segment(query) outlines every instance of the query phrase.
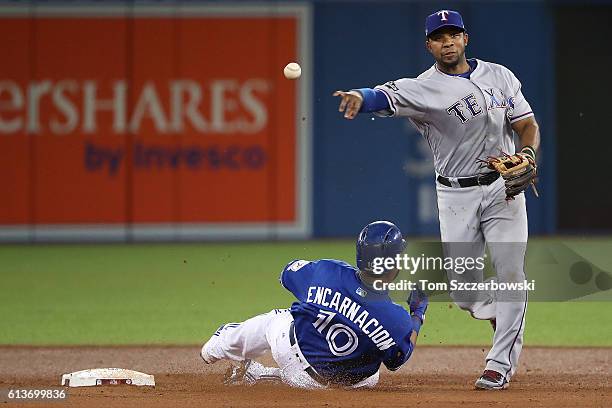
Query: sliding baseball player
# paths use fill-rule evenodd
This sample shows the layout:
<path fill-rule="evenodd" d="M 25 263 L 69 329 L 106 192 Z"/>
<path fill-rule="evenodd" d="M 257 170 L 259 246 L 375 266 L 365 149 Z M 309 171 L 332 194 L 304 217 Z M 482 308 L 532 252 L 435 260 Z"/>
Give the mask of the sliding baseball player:
<path fill-rule="evenodd" d="M 375 386 L 378 382 L 380 365 L 384 364 L 389 370 L 397 370 L 409 359 L 414 349 L 419 331 L 424 319 L 428 301 L 424 293 L 414 290 L 409 299 L 409 311 L 391 301 L 386 291 L 375 289 L 380 282 L 393 282 L 399 271 L 395 267 L 373 271 L 373 261 L 377 258 L 393 258 L 405 250 L 405 242 L 399 229 L 390 222 L 379 221 L 368 224 L 357 238 L 357 268 L 341 261 L 325 259 L 316 261 L 294 260 L 283 269 L 279 282 L 297 298 L 290 309 L 277 309 L 242 322 L 225 324 L 201 348 L 201 356 L 205 363 L 211 364 L 223 359 L 240 362 L 226 375 L 226 384 L 252 385 L 264 381 L 282 382 L 294 387 L 311 389 L 333 387 L 359 388 Z M 267 367 L 253 360 L 270 351 L 279 368 Z"/>

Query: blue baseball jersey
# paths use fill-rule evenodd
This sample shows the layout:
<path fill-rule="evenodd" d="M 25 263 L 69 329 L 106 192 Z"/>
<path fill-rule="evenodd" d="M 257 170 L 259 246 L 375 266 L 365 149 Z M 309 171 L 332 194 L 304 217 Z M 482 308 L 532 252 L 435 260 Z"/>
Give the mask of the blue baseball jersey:
<path fill-rule="evenodd" d="M 297 340 L 302 353 L 311 366 L 322 376 L 329 381 L 340 383 L 356 383 L 376 373 L 382 363 L 391 370 L 398 369 L 411 355 L 413 348 L 410 338 L 412 330 L 411 316 L 405 308 L 392 302 L 387 293 L 376 291 L 364 285 L 358 277 L 356 268 L 342 261 L 324 259 L 316 261 L 295 260 L 289 263 L 281 273 L 280 280 L 283 286 L 294 294 L 297 299 L 291 306 Z"/>

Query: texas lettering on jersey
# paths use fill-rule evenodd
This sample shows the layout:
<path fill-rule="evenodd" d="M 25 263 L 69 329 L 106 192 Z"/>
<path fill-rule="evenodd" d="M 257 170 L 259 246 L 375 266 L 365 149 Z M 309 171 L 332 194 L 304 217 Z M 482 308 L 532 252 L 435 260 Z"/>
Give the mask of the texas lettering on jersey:
<path fill-rule="evenodd" d="M 363 306 L 358 304 L 351 299 L 329 288 L 316 286 L 312 286 L 308 288 L 308 296 L 305 302 L 319 305 L 336 311 L 344 316 L 360 328 L 374 343 L 379 350 L 385 350 L 396 344 L 390 334 L 376 318 L 370 318 L 370 313 Z M 322 329 L 327 315 L 330 321 L 334 318 L 328 314 L 323 313 L 313 325 L 318 329 Z"/>
<path fill-rule="evenodd" d="M 510 98 L 509 98 L 504 94 L 503 90 L 494 88 L 490 88 L 488 89 L 483 89 L 483 92 L 489 99 L 488 109 L 491 110 L 491 109 L 500 108 L 504 109 L 508 107 Z"/>
<path fill-rule="evenodd" d="M 458 100 L 445 110 L 449 115 L 453 114 L 463 123 L 467 122 L 470 119 L 482 114 L 483 112 L 476 99 L 475 95 L 472 93 Z M 513 104 L 512 98 L 507 98 L 502 89 L 490 88 L 488 89 L 482 89 L 483 93 L 488 100 L 487 109 L 508 109 L 509 106 Z M 509 113 L 507 117 L 511 117 L 512 113 Z"/>
<path fill-rule="evenodd" d="M 470 118 L 475 117 L 482 114 L 483 110 L 477 103 L 475 95 L 471 93 L 460 100 L 456 102 L 448 108 L 446 110 L 449 115 L 453 114 L 460 119 L 461 123 L 467 122 Z M 472 115 L 469 119 L 466 114 L 466 109 Z"/>
<path fill-rule="evenodd" d="M 500 150 L 512 155 L 515 150 L 513 130 L 509 125 L 533 115 L 532 109 L 521 91 L 521 83 L 509 69 L 501 65 L 479 60 L 473 59 L 468 61 L 473 69 L 468 78 L 459 78 L 440 71 L 435 64 L 416 78 L 400 78 L 374 87 L 386 95 L 389 107 L 374 113 L 378 116 L 386 117 L 391 116 L 408 118 L 417 130 L 427 141 L 433 153 L 435 171 L 440 175 L 447 177 L 471 177 L 482 172 L 478 160 L 484 157 L 499 155 Z"/>

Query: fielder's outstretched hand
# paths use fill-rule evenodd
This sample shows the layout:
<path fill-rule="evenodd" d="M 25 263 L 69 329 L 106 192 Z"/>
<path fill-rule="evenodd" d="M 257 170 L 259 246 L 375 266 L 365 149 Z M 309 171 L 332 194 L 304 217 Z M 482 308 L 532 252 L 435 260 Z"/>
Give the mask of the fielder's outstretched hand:
<path fill-rule="evenodd" d="M 359 92 L 355 91 L 341 91 L 339 90 L 335 92 L 334 91 L 333 96 L 341 96 L 341 101 L 339 107 L 339 112 L 344 112 L 344 118 L 349 119 L 354 119 L 357 115 L 361 107 L 363 102 L 363 98 Z"/>

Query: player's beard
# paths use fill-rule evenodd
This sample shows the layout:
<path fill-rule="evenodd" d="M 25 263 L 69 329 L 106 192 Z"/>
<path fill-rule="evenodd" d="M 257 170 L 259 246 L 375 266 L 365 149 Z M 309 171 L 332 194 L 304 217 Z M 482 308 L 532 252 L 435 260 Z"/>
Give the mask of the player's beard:
<path fill-rule="evenodd" d="M 444 71 L 451 71 L 465 59 L 465 50 L 461 51 L 463 52 L 459 52 L 453 57 L 455 58 L 447 59 L 446 60 L 441 56 L 440 58 L 437 62 L 440 68 Z"/>

